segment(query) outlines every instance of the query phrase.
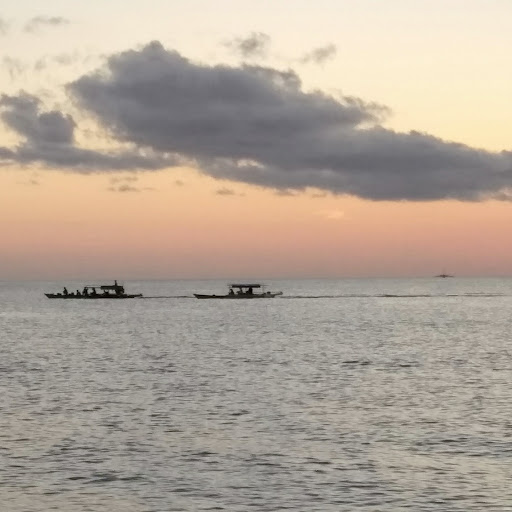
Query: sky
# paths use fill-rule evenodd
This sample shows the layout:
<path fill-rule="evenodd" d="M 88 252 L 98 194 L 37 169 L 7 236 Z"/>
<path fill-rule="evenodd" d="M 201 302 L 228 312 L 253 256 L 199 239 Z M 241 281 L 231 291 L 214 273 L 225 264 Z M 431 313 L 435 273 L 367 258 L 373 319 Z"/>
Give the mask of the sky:
<path fill-rule="evenodd" d="M 0 279 L 177 278 L 426 277 L 447 271 L 458 276 L 512 276 L 512 140 L 512 69 L 510 65 L 512 4 L 509 0 L 264 0 L 110 1 L 18 0 L 0 8 Z"/>

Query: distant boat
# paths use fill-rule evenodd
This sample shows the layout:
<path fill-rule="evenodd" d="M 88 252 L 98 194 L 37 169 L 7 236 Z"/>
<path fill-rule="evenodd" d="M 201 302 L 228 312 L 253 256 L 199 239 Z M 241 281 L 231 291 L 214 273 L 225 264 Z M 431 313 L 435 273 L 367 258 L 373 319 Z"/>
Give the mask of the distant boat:
<path fill-rule="evenodd" d="M 265 285 L 259 284 L 228 284 L 229 289 L 228 294 L 223 295 L 199 294 L 194 294 L 195 297 L 199 299 L 250 299 L 273 298 L 277 296 L 282 295 L 281 291 L 277 292 L 263 291 L 255 294 L 254 289 L 264 289 Z"/>
<path fill-rule="evenodd" d="M 449 274 L 443 273 L 440 274 L 435 276 L 435 277 L 440 278 L 451 278 L 455 276 Z"/>
<path fill-rule="evenodd" d="M 126 299 L 142 297 L 142 294 L 127 294 L 125 291 L 124 286 L 118 284 L 116 279 L 113 285 L 86 285 L 81 291 L 76 289 L 76 292 L 69 292 L 65 286 L 62 292 L 58 293 L 45 293 L 46 297 L 50 299 Z"/>

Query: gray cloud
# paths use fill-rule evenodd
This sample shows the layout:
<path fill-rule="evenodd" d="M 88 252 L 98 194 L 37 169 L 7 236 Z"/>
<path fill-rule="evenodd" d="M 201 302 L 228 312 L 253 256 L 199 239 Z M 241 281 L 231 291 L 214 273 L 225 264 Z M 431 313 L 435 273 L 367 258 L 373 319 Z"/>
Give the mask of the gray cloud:
<path fill-rule="evenodd" d="M 318 64 L 322 64 L 331 59 L 335 57 L 337 50 L 336 46 L 334 44 L 330 44 L 323 47 L 317 48 L 313 50 L 305 55 L 299 60 L 304 63 L 308 63 L 312 62 Z"/>
<path fill-rule="evenodd" d="M 244 58 L 260 57 L 264 57 L 267 53 L 270 42 L 270 38 L 267 34 L 259 32 L 253 32 L 248 37 L 242 38 L 236 38 L 226 43 L 225 45 Z"/>
<path fill-rule="evenodd" d="M 3 18 L 0 18 L 0 36 L 5 35 L 6 35 L 8 31 L 9 25 Z"/>
<path fill-rule="evenodd" d="M 351 98 L 335 99 L 318 92 L 307 94 L 300 90 L 300 79 L 294 72 L 247 65 L 237 68 L 222 66 L 209 67 L 194 64 L 175 52 L 167 51 L 158 43 L 152 43 L 140 51 L 129 51 L 111 57 L 108 62 L 108 73 L 85 75 L 68 86 L 69 91 L 83 109 L 94 114 L 99 121 L 121 140 L 149 146 L 159 151 L 170 151 L 188 155 L 197 160 L 222 158 L 283 161 L 293 163 L 296 159 L 288 149 L 300 139 L 314 137 L 315 143 L 320 144 L 324 136 L 338 130 L 351 130 L 354 126 L 376 121 L 382 113 L 382 108 Z"/>
<path fill-rule="evenodd" d="M 34 64 L 34 71 L 41 71 L 45 70 L 51 66 L 51 65 L 70 66 L 74 64 L 83 60 L 77 52 L 72 53 L 63 53 L 55 55 L 50 55 L 39 58 Z"/>
<path fill-rule="evenodd" d="M 275 191 L 275 194 L 279 196 L 288 197 L 293 197 L 297 195 L 297 191 L 296 190 L 292 190 L 288 188 L 280 188 Z"/>
<path fill-rule="evenodd" d="M 31 173 L 31 176 L 27 177 L 25 180 L 17 182 L 21 185 L 28 186 L 37 186 L 41 185 L 38 174 L 36 173 Z"/>
<path fill-rule="evenodd" d="M 246 65 L 238 67 L 201 65 L 190 61 L 175 51 L 167 51 L 157 41 L 139 50 L 132 50 L 112 55 L 101 70 L 81 77 L 68 85 L 67 90 L 84 114 L 91 115 L 117 142 L 129 144 L 134 150 L 107 154 L 77 147 L 74 139 L 75 121 L 60 111 L 42 111 L 38 100 L 28 95 L 4 96 L 0 101 L 1 117 L 6 125 L 25 140 L 16 148 L 0 147 L 0 163 L 32 163 L 84 172 L 108 170 L 158 169 L 185 162 L 216 178 L 273 188 L 285 194 L 311 188 L 377 200 L 434 200 L 450 198 L 461 200 L 510 199 L 512 188 L 512 152 L 495 153 L 448 141 L 420 132 L 399 133 L 381 126 L 387 108 L 352 97 L 333 97 L 318 91 L 305 92 L 296 72 Z"/>
<path fill-rule="evenodd" d="M 145 189 L 135 185 L 138 181 L 138 176 L 134 175 L 118 175 L 110 178 L 111 185 L 108 189 L 109 191 L 118 192 L 140 192 Z"/>
<path fill-rule="evenodd" d="M 26 67 L 20 59 L 15 58 L 8 56 L 4 56 L 2 59 L 2 67 L 4 67 L 9 75 L 10 79 L 14 80 L 24 73 L 26 69 Z"/>
<path fill-rule="evenodd" d="M 228 196 L 232 196 L 237 194 L 236 193 L 234 190 L 224 187 L 220 189 L 217 189 L 215 192 L 216 195 Z"/>
<path fill-rule="evenodd" d="M 65 25 L 71 23 L 68 19 L 61 17 L 56 16 L 52 17 L 44 16 L 38 16 L 30 19 L 26 24 L 24 28 L 25 32 L 33 33 L 37 32 L 41 29 L 47 27 L 55 27 Z"/>
<path fill-rule="evenodd" d="M 25 62 L 18 58 L 12 57 L 7 55 L 1 58 L 0 64 L 7 72 L 11 80 L 13 81 L 20 78 L 24 79 L 27 72 L 33 71 L 40 72 L 48 70 L 53 66 L 70 66 L 76 63 L 87 61 L 76 52 L 74 53 L 65 53 L 54 55 L 43 56 L 32 62 Z"/>
<path fill-rule="evenodd" d="M 114 176 L 110 179 L 111 183 L 115 184 L 119 183 L 128 182 L 134 182 L 138 181 L 138 176 L 134 175 L 127 175 L 125 176 Z"/>
<path fill-rule="evenodd" d="M 127 182 L 124 183 L 117 184 L 111 185 L 108 189 L 109 191 L 116 192 L 126 193 L 127 192 L 135 192 L 137 193 L 147 191 L 151 191 L 155 189 L 151 187 L 139 187 L 132 185 L 131 185 Z"/>
<path fill-rule="evenodd" d="M 16 132 L 24 141 L 14 149 L 0 146 L 0 163 L 3 165 L 15 163 L 24 165 L 37 164 L 54 168 L 71 169 L 80 172 L 88 172 L 114 170 L 160 169 L 175 164 L 175 159 L 162 153 L 156 154 L 151 150 L 138 149 L 130 151 L 101 152 L 77 147 L 75 143 L 74 132 L 76 124 L 72 117 L 56 110 L 48 111 L 41 111 L 41 101 L 34 96 L 22 92 L 17 96 L 1 95 L 0 100 L 0 118 L 6 126 Z"/>
<path fill-rule="evenodd" d="M 126 193 L 127 192 L 139 192 L 142 190 L 138 188 L 133 186 L 126 183 L 122 183 L 122 184 L 114 186 L 109 187 L 108 189 L 109 191 Z"/>
<path fill-rule="evenodd" d="M 512 186 L 512 152 L 494 153 L 447 141 L 419 132 L 401 133 L 380 127 L 379 121 L 385 109 L 352 97 L 333 98 L 320 92 L 303 92 L 299 77 L 293 72 L 246 65 L 238 67 L 196 65 L 174 51 L 168 51 L 155 41 L 139 51 L 129 51 L 111 56 L 107 63 L 108 69 L 80 78 L 69 85 L 69 90 L 83 109 L 93 113 L 101 123 L 121 140 L 163 152 L 177 153 L 195 161 L 202 171 L 215 177 L 284 190 L 298 190 L 310 187 L 377 200 L 389 199 L 430 200 L 449 198 L 475 200 L 496 196 Z"/>
<path fill-rule="evenodd" d="M 70 144 L 73 140 L 73 133 L 75 124 L 70 115 L 66 116 L 59 112 L 55 111 L 38 113 L 39 99 L 29 95 L 11 96 L 3 95 L 0 99 L 0 104 L 4 109 L 1 115 L 3 121 L 12 129 L 29 140 L 45 143 L 57 143 Z"/>
<path fill-rule="evenodd" d="M 36 16 L 30 19 L 25 25 L 25 32 L 29 32 L 33 33 L 37 32 L 43 28 L 48 27 L 57 27 L 69 24 L 69 20 L 60 16 Z"/>

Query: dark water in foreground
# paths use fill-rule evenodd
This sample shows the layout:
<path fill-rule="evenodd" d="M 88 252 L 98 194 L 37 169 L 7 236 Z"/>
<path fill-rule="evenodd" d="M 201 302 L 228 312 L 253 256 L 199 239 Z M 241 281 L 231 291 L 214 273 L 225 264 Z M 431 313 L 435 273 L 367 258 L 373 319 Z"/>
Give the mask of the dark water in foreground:
<path fill-rule="evenodd" d="M 62 283 L 0 283 L 0 510 L 5 511 L 196 511 L 203 510 L 254 511 L 401 511 L 512 511 L 512 279 L 450 279 L 302 281 L 273 282 L 272 289 L 283 289 L 285 297 L 258 301 L 202 301 L 185 297 L 193 292 L 223 292 L 224 283 L 183 281 L 126 283 L 127 290 L 171 298 L 118 301 L 51 301 L 41 293 L 61 289 Z M 67 283 L 70 290 L 86 283 Z"/>

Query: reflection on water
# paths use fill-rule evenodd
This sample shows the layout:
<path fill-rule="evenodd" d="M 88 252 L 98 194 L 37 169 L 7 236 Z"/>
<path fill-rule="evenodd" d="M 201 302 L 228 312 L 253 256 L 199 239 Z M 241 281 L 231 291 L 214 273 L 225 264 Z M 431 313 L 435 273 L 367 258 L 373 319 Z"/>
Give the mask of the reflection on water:
<path fill-rule="evenodd" d="M 283 281 L 271 284 L 285 292 L 284 298 L 256 301 L 201 301 L 188 299 L 193 292 L 223 290 L 225 283 L 181 281 L 129 283 L 148 296 L 175 296 L 168 299 L 113 301 L 50 301 L 41 293 L 60 288 L 62 283 L 0 283 L 0 412 L 0 503 L 5 511 L 91 510 L 130 511 L 210 510 L 429 511 L 508 510 L 511 504 L 512 406 L 511 378 L 512 280 L 424 280 Z M 307 296 L 316 298 L 283 300 Z"/>

